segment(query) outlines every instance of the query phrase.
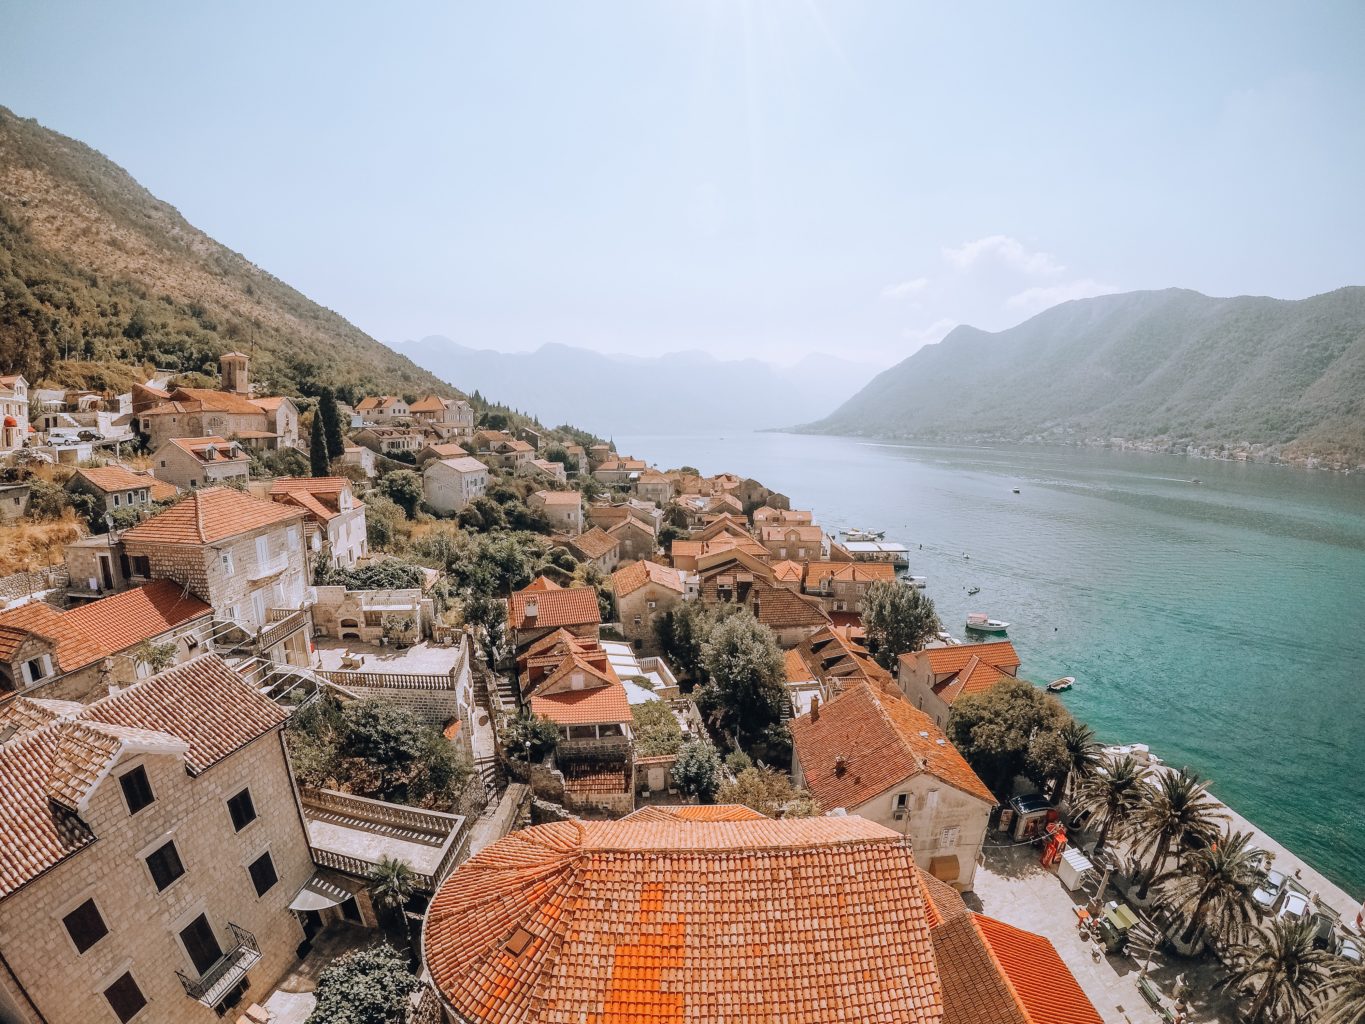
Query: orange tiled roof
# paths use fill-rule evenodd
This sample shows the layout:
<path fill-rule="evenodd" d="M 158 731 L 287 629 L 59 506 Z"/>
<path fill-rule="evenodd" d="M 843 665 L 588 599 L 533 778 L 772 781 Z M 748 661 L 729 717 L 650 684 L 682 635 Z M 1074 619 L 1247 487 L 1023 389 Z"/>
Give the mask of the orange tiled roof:
<path fill-rule="evenodd" d="M 122 535 L 125 544 L 139 549 L 144 545 L 169 544 L 185 544 L 194 545 L 211 543 L 265 526 L 303 518 L 301 510 L 254 497 L 226 486 L 193 491 L 188 497 L 155 516 L 144 521 Z"/>
<path fill-rule="evenodd" d="M 576 491 L 537 491 L 533 496 L 547 505 L 577 506 L 581 505 L 581 494 Z"/>
<path fill-rule="evenodd" d="M 174 445 L 200 462 L 249 461 L 249 457 L 240 448 L 236 456 L 228 454 L 227 450 L 235 446 L 234 443 L 220 436 L 203 436 L 191 438 L 187 437 L 169 439 L 168 443 Z M 211 448 L 213 452 L 212 456 L 208 455 Z"/>
<path fill-rule="evenodd" d="M 255 398 L 249 399 L 250 403 L 258 408 L 268 412 L 277 410 L 286 402 L 292 401 L 285 396 L 267 396 L 265 397 Z"/>
<path fill-rule="evenodd" d="M 785 679 L 789 683 L 800 683 L 815 680 L 815 675 L 807 665 L 798 650 L 791 649 L 784 652 Z"/>
<path fill-rule="evenodd" d="M 263 410 L 255 405 L 248 399 L 234 392 L 227 392 L 210 389 L 178 387 L 171 394 L 171 400 L 184 403 L 197 403 L 203 411 L 221 412 L 240 415 L 261 415 Z"/>
<path fill-rule="evenodd" d="M 423 412 L 443 412 L 445 407 L 443 400 L 437 396 L 433 395 L 429 395 L 422 398 L 408 406 L 410 412 L 416 413 Z"/>
<path fill-rule="evenodd" d="M 784 541 L 814 543 L 819 543 L 823 538 L 823 531 L 821 527 L 809 525 L 795 524 L 769 525 L 759 527 L 759 539 L 765 543 L 779 543 Z"/>
<path fill-rule="evenodd" d="M 560 691 L 547 694 L 533 693 L 530 703 L 532 713 L 561 725 L 613 723 L 631 722 L 632 714 L 625 690 L 619 680 L 613 680 L 604 685 L 599 685 L 584 689 Z M 543 685 L 551 685 L 553 676 Z"/>
<path fill-rule="evenodd" d="M 902 655 L 902 659 L 923 659 L 928 662 L 932 674 L 937 675 L 959 672 L 974 656 L 983 662 L 998 668 L 1018 668 L 1020 660 L 1009 639 L 987 643 L 950 645 Z"/>
<path fill-rule="evenodd" d="M 785 582 L 800 582 L 803 574 L 802 564 L 791 560 L 784 560 L 773 564 L 771 568 L 774 576 L 777 580 Z"/>
<path fill-rule="evenodd" d="M 454 443 L 433 443 L 425 446 L 423 451 L 429 450 L 435 453 L 439 458 L 461 458 L 469 455 L 469 452 L 461 445 Z"/>
<path fill-rule="evenodd" d="M 442 885 L 430 907 L 423 936 L 424 954 L 437 989 L 460 1017 L 474 1024 L 538 1023 L 673 1024 L 724 1021 L 728 1024 L 770 1024 L 778 1005 L 785 1024 L 822 1024 L 854 1020 L 940 1024 L 942 1003 L 923 893 L 910 851 L 896 832 L 854 816 L 789 820 L 559 822 L 514 832 L 460 866 Z"/>
<path fill-rule="evenodd" d="M 720 804 L 716 805 L 652 805 L 643 807 L 624 817 L 622 821 L 668 821 L 707 822 L 768 820 L 766 816 L 742 804 Z"/>
<path fill-rule="evenodd" d="M 923 771 L 994 806 L 997 800 L 931 718 L 894 693 L 876 690 L 869 684 L 859 680 L 820 709 L 817 721 L 809 713 L 790 722 L 795 754 L 801 765 L 805 785 L 822 807 L 854 809 Z M 836 760 L 843 757 L 844 768 L 839 772 Z"/>
<path fill-rule="evenodd" d="M 601 620 L 596 591 L 590 587 L 573 587 L 571 588 L 529 592 L 525 590 L 513 594 L 509 606 L 509 620 L 512 630 L 581 625 L 597 625 Z M 537 605 L 536 616 L 527 616 L 526 603 L 534 599 Z"/>
<path fill-rule="evenodd" d="M 618 538 L 611 536 L 597 526 L 567 541 L 571 548 L 582 555 L 585 559 L 592 560 L 599 558 L 619 547 L 620 542 Z"/>
<path fill-rule="evenodd" d="M 611 574 L 612 587 L 618 597 L 627 596 L 651 582 L 681 594 L 685 591 L 677 569 L 663 566 L 648 560 L 640 560 L 624 567 Z"/>
<path fill-rule="evenodd" d="M 312 494 L 338 494 L 352 485 L 347 477 L 278 477 L 271 482 L 270 494 L 289 493 L 303 491 Z"/>
<path fill-rule="evenodd" d="M 973 657 L 957 674 L 932 687 L 934 692 L 950 705 L 962 696 L 980 693 L 990 689 L 998 683 L 1011 677 L 1002 670 Z"/>
<path fill-rule="evenodd" d="M 32 712 L 28 717 L 36 726 L 0 747 L 0 845 L 0 899 L 8 895 L 95 839 L 91 831 L 70 807 L 81 802 L 106 771 L 110 761 L 126 743 L 181 753 L 191 774 L 201 772 L 285 721 L 286 713 L 244 681 L 216 656 L 205 655 L 87 706 L 17 699 Z M 8 720 L 13 724 L 16 711 L 7 707 Z"/>
<path fill-rule="evenodd" d="M 84 479 L 100 490 L 107 493 L 150 488 L 151 480 L 147 477 L 133 472 L 121 466 L 109 465 L 103 467 L 81 468 L 76 470 L 75 476 Z"/>
<path fill-rule="evenodd" d="M 58 611 L 44 602 L 33 602 L 0 614 L 0 625 L 36 633 L 56 642 L 56 662 L 63 673 L 71 672 L 160 635 L 186 622 L 210 612 L 211 607 L 192 595 L 185 594 L 179 584 L 164 580 L 157 580 L 138 588 L 65 611 Z"/>
<path fill-rule="evenodd" d="M 818 589 L 822 580 L 827 578 L 837 582 L 857 582 L 894 581 L 896 577 L 895 567 L 888 563 L 836 562 L 812 562 L 807 566 L 804 584 L 807 589 Z"/>

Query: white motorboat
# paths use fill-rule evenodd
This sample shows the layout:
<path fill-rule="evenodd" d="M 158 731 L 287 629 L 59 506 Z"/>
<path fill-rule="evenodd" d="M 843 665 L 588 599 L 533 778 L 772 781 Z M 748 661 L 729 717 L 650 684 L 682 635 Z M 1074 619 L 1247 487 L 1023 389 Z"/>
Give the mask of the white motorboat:
<path fill-rule="evenodd" d="M 885 537 L 885 531 L 877 531 L 853 528 L 842 531 L 842 535 L 846 540 L 856 542 L 874 542 L 883 540 Z"/>
<path fill-rule="evenodd" d="M 1006 632 L 1009 626 L 1008 622 L 992 618 L 982 613 L 969 613 L 966 618 L 966 629 L 973 632 L 984 633 L 1002 634 Z"/>
<path fill-rule="evenodd" d="M 1075 683 L 1075 677 L 1067 676 L 1058 679 L 1048 684 L 1046 688 L 1048 692 L 1057 693 L 1066 691 L 1071 689 Z"/>

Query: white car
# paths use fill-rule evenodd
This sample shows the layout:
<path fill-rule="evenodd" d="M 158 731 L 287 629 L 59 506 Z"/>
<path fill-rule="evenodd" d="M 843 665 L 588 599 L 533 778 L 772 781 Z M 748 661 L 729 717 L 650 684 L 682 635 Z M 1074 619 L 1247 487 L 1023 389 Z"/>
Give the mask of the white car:
<path fill-rule="evenodd" d="M 1295 923 L 1302 921 L 1307 917 L 1310 907 L 1308 897 L 1296 891 L 1288 891 L 1283 898 L 1277 916 Z"/>
<path fill-rule="evenodd" d="M 1253 893 L 1253 899 L 1264 911 L 1269 912 L 1273 907 L 1284 885 L 1286 877 L 1283 873 L 1275 870 L 1269 870 L 1261 883 Z"/>
<path fill-rule="evenodd" d="M 1362 954 L 1361 939 L 1349 934 L 1343 938 L 1339 952 L 1342 957 L 1357 964 L 1361 963 L 1362 959 Z"/>

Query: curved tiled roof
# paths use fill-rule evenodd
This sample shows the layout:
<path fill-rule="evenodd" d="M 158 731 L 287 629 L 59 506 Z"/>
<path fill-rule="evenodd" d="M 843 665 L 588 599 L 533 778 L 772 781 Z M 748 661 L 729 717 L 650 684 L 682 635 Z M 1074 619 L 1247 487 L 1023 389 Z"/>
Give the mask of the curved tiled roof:
<path fill-rule="evenodd" d="M 529 629 L 579 625 L 594 625 L 600 623 L 600 610 L 595 589 L 588 587 L 572 587 L 567 589 L 525 590 L 513 594 L 509 603 L 509 622 L 512 629 Z M 529 601 L 535 601 L 536 615 L 527 615 L 526 606 Z"/>
<path fill-rule="evenodd" d="M 640 560 L 624 567 L 611 574 L 613 590 L 618 597 L 627 596 L 651 582 L 680 593 L 685 592 L 678 570 L 663 566 L 648 560 Z"/>
<path fill-rule="evenodd" d="M 938 1024 L 943 1019 L 926 903 L 909 847 L 893 831 L 854 816 L 789 820 L 629 820 L 555 823 L 513 833 L 466 862 L 445 881 L 429 908 L 423 939 L 425 960 L 439 992 L 470 1024 L 544 1024 L 698 1022 L 816 1024 L 851 1020 Z"/>
<path fill-rule="evenodd" d="M 210 543 L 251 531 L 262 526 L 303 518 L 304 514 L 300 509 L 257 498 L 228 487 L 216 487 L 194 491 L 188 497 L 155 516 L 142 522 L 122 535 L 123 543 L 138 546 L 144 544 L 199 544 Z"/>

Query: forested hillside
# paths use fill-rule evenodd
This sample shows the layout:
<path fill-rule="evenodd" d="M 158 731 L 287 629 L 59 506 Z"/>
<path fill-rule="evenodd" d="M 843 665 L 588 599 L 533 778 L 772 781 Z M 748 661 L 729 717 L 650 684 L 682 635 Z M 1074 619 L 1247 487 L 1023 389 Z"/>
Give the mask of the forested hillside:
<path fill-rule="evenodd" d="M 831 415 L 803 430 L 928 441 L 1041 440 L 1098 441 L 1116 438 L 1153 443 L 1153 447 L 1191 445 L 1240 451 L 1260 446 L 1294 460 L 1312 455 L 1343 466 L 1365 463 L 1365 287 L 1350 287 L 1295 302 L 1258 297 L 1214 298 L 1186 290 L 1126 293 L 1064 303 L 1008 330 L 992 334 L 965 325 L 883 373 Z"/>

